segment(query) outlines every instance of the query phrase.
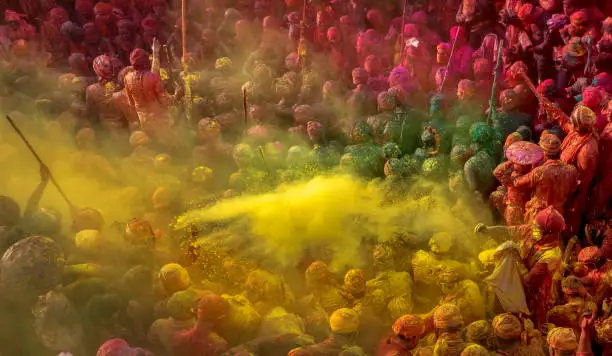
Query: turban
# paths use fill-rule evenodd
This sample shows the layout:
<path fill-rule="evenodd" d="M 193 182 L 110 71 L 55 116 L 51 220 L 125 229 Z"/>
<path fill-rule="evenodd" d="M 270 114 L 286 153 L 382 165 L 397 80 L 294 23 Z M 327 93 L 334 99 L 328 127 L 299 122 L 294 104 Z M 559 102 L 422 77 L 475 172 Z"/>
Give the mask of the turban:
<path fill-rule="evenodd" d="M 91 250 L 99 246 L 100 234 L 99 230 L 87 229 L 86 230 L 82 230 L 78 232 L 75 236 L 74 241 L 77 248 L 85 250 Z"/>
<path fill-rule="evenodd" d="M 94 71 L 99 78 L 106 80 L 112 80 L 114 72 L 111 57 L 107 55 L 100 55 L 94 59 L 93 63 L 93 67 Z"/>
<path fill-rule="evenodd" d="M 517 61 L 512 64 L 508 70 L 507 74 L 510 80 L 515 81 L 520 81 L 522 78 L 522 73 L 527 73 L 528 71 L 527 65 L 523 62 L 521 61 Z"/>
<path fill-rule="evenodd" d="M 425 329 L 425 325 L 422 319 L 418 315 L 408 314 L 396 319 L 392 327 L 394 334 L 405 338 L 409 338 L 419 336 L 423 333 Z"/>
<path fill-rule="evenodd" d="M 488 356 L 490 355 L 489 351 L 485 348 L 481 346 L 476 344 L 473 344 L 468 346 L 462 351 L 461 356 Z"/>
<path fill-rule="evenodd" d="M 356 332 L 359 328 L 359 314 L 352 309 L 345 308 L 341 308 L 333 312 L 329 320 L 330 327 L 332 332 L 340 334 L 348 334 Z"/>
<path fill-rule="evenodd" d="M 462 263 L 456 261 L 450 260 L 446 260 L 440 264 L 437 270 L 437 278 L 440 283 L 454 283 L 460 281 L 465 274 L 465 269 Z"/>
<path fill-rule="evenodd" d="M 572 113 L 570 118 L 575 130 L 584 132 L 585 131 L 590 131 L 593 127 L 596 121 L 596 114 L 589 108 L 583 105 L 577 105 Z"/>
<path fill-rule="evenodd" d="M 478 143 L 487 143 L 494 138 L 494 132 L 492 128 L 485 123 L 481 122 L 477 122 L 472 124 L 469 130 L 469 132 L 473 142 Z"/>
<path fill-rule="evenodd" d="M 111 339 L 102 344 L 98 350 L 96 356 L 116 356 L 127 355 L 131 354 L 133 350 L 130 348 L 128 343 L 124 339 L 114 338 L 116 339 Z"/>
<path fill-rule="evenodd" d="M 512 145 L 512 144 L 523 140 L 523 138 L 521 134 L 517 132 L 514 132 L 509 135 L 506 138 L 504 145 L 504 149 L 505 149 Z"/>
<path fill-rule="evenodd" d="M 316 283 L 319 283 L 327 281 L 332 277 L 327 265 L 321 261 L 315 261 L 308 267 L 305 273 L 305 276 L 308 281 Z"/>
<path fill-rule="evenodd" d="M 474 81 L 467 79 L 463 79 L 459 81 L 458 85 L 458 89 L 460 89 L 466 92 L 473 93 L 471 94 L 475 93 L 476 89 L 476 86 Z"/>
<path fill-rule="evenodd" d="M 445 253 L 449 251 L 453 246 L 454 239 L 452 235 L 446 232 L 439 232 L 434 234 L 429 241 L 429 247 L 433 253 Z"/>
<path fill-rule="evenodd" d="M 578 344 L 576 336 L 573 330 L 569 328 L 555 328 L 548 332 L 547 338 L 548 344 L 554 349 L 558 351 L 574 351 L 578 348 Z"/>
<path fill-rule="evenodd" d="M 209 168 L 205 166 L 197 166 L 192 172 L 191 177 L 192 181 L 199 183 L 203 183 L 207 181 L 212 175 L 213 171 Z"/>
<path fill-rule="evenodd" d="M 141 131 L 136 131 L 132 132 L 129 138 L 129 142 L 131 147 L 134 148 L 140 146 L 146 146 L 149 142 L 149 138 L 145 132 Z"/>
<path fill-rule="evenodd" d="M 100 1 L 95 5 L 94 9 L 94 13 L 97 15 L 109 15 L 112 13 L 113 7 L 110 3 L 108 3 Z"/>
<path fill-rule="evenodd" d="M 174 292 L 187 289 L 191 283 L 189 274 L 185 268 L 178 264 L 174 263 L 164 265 L 160 270 L 159 275 L 160 279 L 165 288 L 174 293 Z"/>
<path fill-rule="evenodd" d="M 218 58 L 215 62 L 215 69 L 219 71 L 224 71 L 231 70 L 233 65 L 233 64 L 232 60 L 228 57 L 220 57 L 222 58 Z"/>
<path fill-rule="evenodd" d="M 360 269 L 350 269 L 345 275 L 344 280 L 344 284 L 350 291 L 358 294 L 364 292 L 365 286 L 366 281 L 364 272 Z"/>
<path fill-rule="evenodd" d="M 137 70 L 150 70 L 150 62 L 149 55 L 144 49 L 136 48 L 131 52 L 130 57 L 130 64 Z"/>
<path fill-rule="evenodd" d="M 166 303 L 166 307 L 170 316 L 175 319 L 181 320 L 185 320 L 190 318 L 194 315 L 192 311 L 196 306 L 198 297 L 196 292 L 192 290 L 184 290 L 176 292 L 170 297 Z"/>
<path fill-rule="evenodd" d="M 473 322 L 466 327 L 466 336 L 468 340 L 472 342 L 477 341 L 483 341 L 487 339 L 491 334 L 491 325 L 488 321 L 484 320 L 479 320 L 474 322 Z M 486 250 L 489 251 L 494 251 L 492 250 Z"/>
<path fill-rule="evenodd" d="M 308 121 L 307 124 L 307 132 L 310 138 L 311 137 L 317 137 L 321 135 L 323 131 L 323 124 L 317 121 Z"/>
<path fill-rule="evenodd" d="M 540 138 L 539 143 L 540 146 L 543 150 L 547 156 L 556 156 L 560 152 L 561 148 L 561 141 L 556 134 L 548 133 L 543 133 Z"/>
<path fill-rule="evenodd" d="M 535 220 L 536 224 L 542 228 L 544 233 L 559 233 L 565 229 L 565 222 L 563 217 L 556 209 L 551 206 L 541 211 L 536 215 Z"/>
<path fill-rule="evenodd" d="M 584 10 L 579 10 L 570 15 L 570 23 L 575 26 L 584 26 L 589 21 L 589 17 L 588 13 Z"/>
<path fill-rule="evenodd" d="M 492 327 L 495 335 L 501 339 L 508 340 L 519 339 L 523 330 L 520 320 L 515 316 L 510 313 L 505 313 L 496 316 L 492 322 Z"/>
<path fill-rule="evenodd" d="M 443 329 L 456 327 L 460 327 L 463 323 L 463 319 L 461 313 L 459 309 L 456 305 L 452 304 L 444 304 L 435 309 L 433 318 L 434 320 L 434 325 L 436 329 Z"/>
<path fill-rule="evenodd" d="M 155 189 L 155 190 L 152 197 L 153 203 L 155 209 L 162 209 L 166 208 L 170 206 L 172 201 L 172 195 L 169 189 L 168 189 L 164 187 L 159 187 Z"/>
<path fill-rule="evenodd" d="M 579 252 L 578 257 L 578 261 L 582 263 L 589 263 L 594 262 L 601 258 L 602 254 L 600 248 L 596 246 L 589 246 L 584 248 Z"/>
<path fill-rule="evenodd" d="M 581 104 L 587 107 L 592 110 L 597 110 L 601 109 L 602 102 L 603 96 L 599 88 L 592 87 L 588 87 L 583 90 L 582 95 L 582 100 Z"/>
<path fill-rule="evenodd" d="M 126 226 L 125 233 L 125 237 L 128 242 L 132 243 L 137 245 L 148 244 L 154 241 L 154 235 L 150 224 L 145 220 L 140 219 L 136 218 L 132 218 L 128 222 Z"/>
<path fill-rule="evenodd" d="M 555 96 L 557 90 L 555 81 L 552 79 L 546 79 L 539 84 L 537 88 L 537 92 L 549 98 Z"/>
<path fill-rule="evenodd" d="M 436 47 L 437 53 L 442 54 L 449 54 L 451 50 L 451 47 L 449 43 L 441 42 L 443 43 L 439 43 Z"/>
<path fill-rule="evenodd" d="M 104 224 L 103 218 L 101 213 L 97 210 L 92 208 L 84 208 L 78 210 L 75 214 L 73 218 L 74 223 L 75 227 L 78 227 L 78 231 L 88 229 L 101 230 Z"/>
<path fill-rule="evenodd" d="M 220 320 L 226 316 L 230 311 L 231 306 L 227 300 L 216 294 L 212 293 L 208 293 L 201 297 L 197 304 L 198 313 L 198 317 L 200 321 L 216 321 Z"/>

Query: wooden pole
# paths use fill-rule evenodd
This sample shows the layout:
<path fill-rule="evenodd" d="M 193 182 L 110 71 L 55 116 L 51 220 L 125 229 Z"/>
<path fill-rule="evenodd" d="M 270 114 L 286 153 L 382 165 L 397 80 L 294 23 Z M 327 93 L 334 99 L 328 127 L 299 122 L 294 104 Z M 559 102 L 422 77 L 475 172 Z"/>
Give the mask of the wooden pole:
<path fill-rule="evenodd" d="M 71 211 L 75 212 L 75 207 L 68 198 L 64 191 L 59 185 L 50 171 L 47 165 L 45 164 L 21 131 L 17 126 L 9 115 L 5 115 L 7 120 L 17 134 L 25 144 L 30 151 L 41 166 L 45 166 L 49 173 L 49 177 L 52 183 L 56 188 L 62 197 L 69 206 Z"/>
<path fill-rule="evenodd" d="M 438 93 L 441 93 L 447 78 L 449 69 L 451 64 L 455 49 L 457 40 L 461 29 L 459 28 L 456 33 L 452 45 L 451 50 L 444 74 L 443 79 L 438 89 Z"/>

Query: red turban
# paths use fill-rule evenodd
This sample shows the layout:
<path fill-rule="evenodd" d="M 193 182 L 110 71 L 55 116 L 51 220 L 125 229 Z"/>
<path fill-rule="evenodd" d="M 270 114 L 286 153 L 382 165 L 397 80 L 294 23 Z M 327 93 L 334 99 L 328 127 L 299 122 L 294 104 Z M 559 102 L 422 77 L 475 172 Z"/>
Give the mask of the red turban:
<path fill-rule="evenodd" d="M 555 81 L 552 79 L 546 79 L 539 84 L 537 88 L 537 92 L 549 98 L 555 96 L 557 90 Z"/>
<path fill-rule="evenodd" d="M 582 96 L 582 105 L 587 107 L 594 111 L 597 111 L 601 109 L 602 99 L 603 101 L 603 96 L 601 92 L 598 88 L 592 87 L 588 87 L 583 90 Z"/>
<path fill-rule="evenodd" d="M 594 262 L 603 256 L 602 255 L 600 248 L 596 246 L 589 246 L 584 248 L 579 252 L 578 257 L 578 261 L 582 263 L 589 263 Z"/>
<path fill-rule="evenodd" d="M 534 9 L 534 6 L 530 3 L 524 3 L 520 8 L 517 15 L 518 19 L 525 22 L 525 21 L 529 20 L 532 13 Z"/>
<path fill-rule="evenodd" d="M 94 7 L 94 13 L 97 15 L 109 15 L 112 13 L 113 7 L 110 3 L 102 2 L 98 2 Z"/>
<path fill-rule="evenodd" d="M 209 293 L 201 297 L 197 304 L 198 314 L 198 320 L 203 321 L 214 322 L 220 320 L 228 314 L 230 310 L 230 306 L 229 302 L 225 299 L 218 295 L 213 293 Z"/>
<path fill-rule="evenodd" d="M 131 353 L 131 349 L 126 341 L 122 339 L 116 338 L 115 339 L 111 339 L 102 344 L 98 350 L 96 356 L 115 356 L 128 355 Z"/>
<path fill-rule="evenodd" d="M 107 55 L 102 55 L 95 58 L 93 62 L 93 67 L 94 71 L 99 78 L 106 80 L 112 80 L 114 72 L 111 57 Z"/>
<path fill-rule="evenodd" d="M 542 228 L 544 233 L 558 233 L 562 232 L 565 228 L 565 221 L 562 215 L 555 209 L 551 205 L 549 207 L 541 211 L 536 215 L 535 220 L 536 224 Z"/>
<path fill-rule="evenodd" d="M 135 48 L 132 52 L 130 56 L 130 64 L 137 70 L 149 70 L 151 65 L 149 55 L 145 50 L 139 48 Z"/>
<path fill-rule="evenodd" d="M 423 333 L 425 329 L 425 325 L 422 319 L 418 315 L 408 314 L 397 319 L 394 323 L 392 328 L 395 335 L 401 336 L 405 338 L 409 338 L 419 336 Z"/>

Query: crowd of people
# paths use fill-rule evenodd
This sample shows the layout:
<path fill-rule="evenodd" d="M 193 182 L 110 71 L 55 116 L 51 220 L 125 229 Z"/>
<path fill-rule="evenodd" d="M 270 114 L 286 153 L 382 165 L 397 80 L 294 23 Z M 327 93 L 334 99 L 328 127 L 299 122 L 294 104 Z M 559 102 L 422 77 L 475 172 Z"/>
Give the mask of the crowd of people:
<path fill-rule="evenodd" d="M 582 0 L 284 0 L 134 0 L 21 0 L 3 3 L 4 22 L 0 29 L 0 108 L 25 135 L 4 126 L 0 138 L 0 161 L 5 169 L 0 182 L 0 310 L 0 355 L 11 355 L 338 356 L 612 355 L 612 1 Z M 40 182 L 28 197 L 31 172 L 22 167 L 35 160 L 21 140 L 31 143 L 40 164 Z M 355 188 L 360 192 L 337 199 L 345 212 L 332 218 L 326 195 Z M 218 213 L 235 202 L 251 206 L 232 214 Z M 276 194 L 300 191 L 276 206 Z M 268 244 L 271 228 L 283 243 Z M 294 254 L 281 260 L 276 256 L 289 248 Z M 304 236 L 319 236 L 315 244 Z M 382 217 L 393 210 L 393 220 Z"/>

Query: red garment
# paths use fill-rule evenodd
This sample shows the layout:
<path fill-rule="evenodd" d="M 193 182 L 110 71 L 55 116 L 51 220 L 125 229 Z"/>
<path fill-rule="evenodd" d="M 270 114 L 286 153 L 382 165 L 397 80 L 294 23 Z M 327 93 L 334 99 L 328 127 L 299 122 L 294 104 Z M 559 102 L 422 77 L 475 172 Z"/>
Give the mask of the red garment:
<path fill-rule="evenodd" d="M 570 197 L 567 202 L 566 207 L 567 222 L 570 233 L 578 233 L 581 220 L 590 186 L 596 172 L 599 153 L 598 141 L 595 133 L 585 134 L 581 134 L 575 131 L 570 131 L 562 143 L 561 161 L 565 163 L 574 165 L 578 171 L 578 188 L 576 194 Z"/>
<path fill-rule="evenodd" d="M 189 330 L 177 333 L 174 338 L 173 343 L 173 354 L 176 356 L 218 356 L 225 352 L 229 349 L 229 344 L 225 340 L 208 328 L 197 323 L 194 327 Z"/>
<path fill-rule="evenodd" d="M 517 179 L 524 175 L 514 171 L 512 162 L 506 161 L 497 166 L 493 173 L 496 178 L 506 189 L 506 193 L 503 201 L 505 206 L 504 213 L 506 224 L 510 226 L 523 224 L 525 204 L 530 198 L 532 189 L 529 187 L 516 187 L 512 184 L 513 180 Z"/>
<path fill-rule="evenodd" d="M 128 98 L 131 104 L 135 107 L 142 129 L 150 135 L 157 138 L 161 135 L 168 132 L 172 124 L 171 118 L 168 114 L 168 107 L 170 103 L 170 98 L 166 93 L 163 88 L 160 76 L 149 71 L 136 70 L 127 74 L 124 81 Z"/>
<path fill-rule="evenodd" d="M 412 349 L 407 347 L 405 344 L 405 342 L 399 339 L 394 335 L 389 335 L 382 339 L 378 346 L 376 356 L 412 356 Z"/>
<path fill-rule="evenodd" d="M 601 134 L 599 142 L 599 160 L 597 168 L 597 172 L 593 187 L 590 194 L 588 208 L 589 217 L 599 217 L 605 215 L 609 208 L 612 197 L 612 123 L 608 123 Z"/>
<path fill-rule="evenodd" d="M 552 282 L 553 276 L 557 271 L 561 262 L 561 252 L 557 244 L 557 239 L 553 236 L 546 236 L 545 234 L 539 242 L 532 237 L 532 228 L 530 224 L 514 226 L 508 227 L 509 232 L 513 239 L 520 241 L 519 253 L 522 261 L 528 272 L 524 277 L 525 289 L 525 294 L 533 320 L 538 329 L 546 323 L 547 312 L 550 306 L 552 293 Z"/>
<path fill-rule="evenodd" d="M 456 47 L 451 61 L 449 69 L 450 74 L 459 78 L 470 78 L 472 70 L 472 55 L 473 51 L 469 43 L 462 46 L 457 48 Z"/>
<path fill-rule="evenodd" d="M 525 204 L 525 222 L 531 222 L 539 212 L 551 205 L 563 215 L 564 210 L 564 206 L 568 197 L 576 188 L 578 177 L 578 172 L 575 167 L 564 163 L 559 160 L 548 160 L 542 165 L 535 168 L 527 174 L 513 180 L 514 187 L 521 189 L 532 189 L 533 193 L 532 198 Z"/>

